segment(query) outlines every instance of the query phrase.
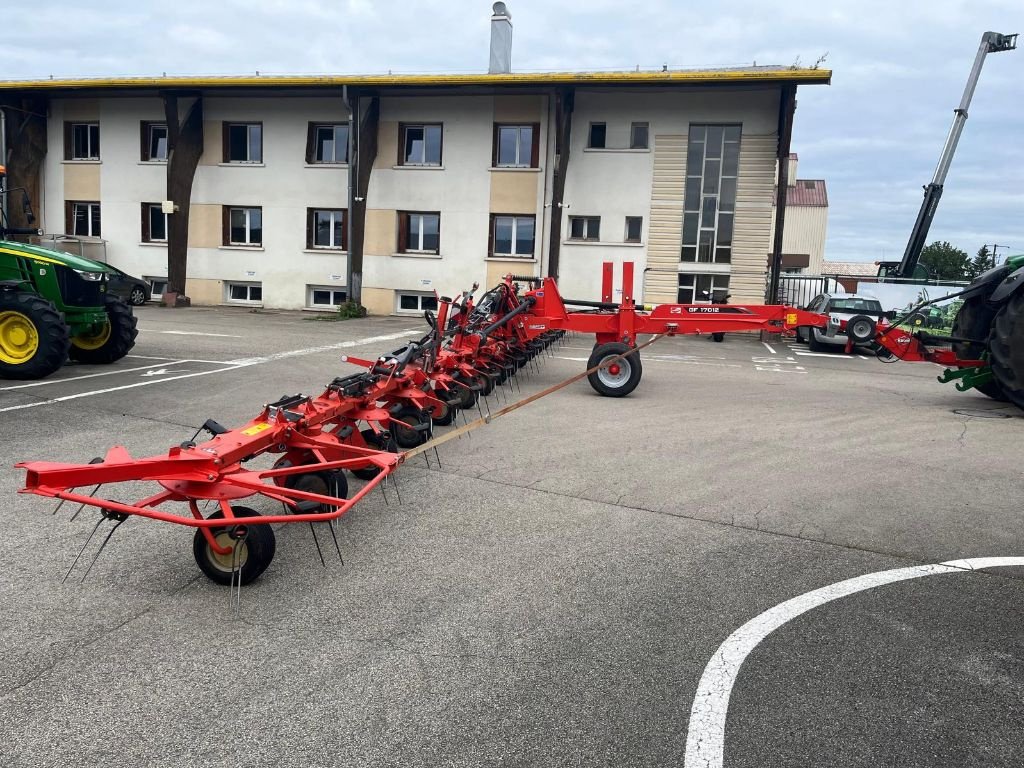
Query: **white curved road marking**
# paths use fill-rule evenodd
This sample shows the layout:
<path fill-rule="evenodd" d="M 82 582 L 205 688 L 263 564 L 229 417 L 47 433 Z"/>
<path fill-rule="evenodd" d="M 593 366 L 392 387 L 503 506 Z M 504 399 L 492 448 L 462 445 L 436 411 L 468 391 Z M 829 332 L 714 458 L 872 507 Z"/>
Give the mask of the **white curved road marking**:
<path fill-rule="evenodd" d="M 842 581 L 798 596 L 769 609 L 740 627 L 720 646 L 706 666 L 696 692 L 690 715 L 684 763 L 685 768 L 722 768 L 724 756 L 724 738 L 729 698 L 742 664 L 755 647 L 772 632 L 788 622 L 812 609 L 840 598 L 876 587 L 926 576 L 964 572 L 996 567 L 1024 566 L 1024 557 L 991 557 L 950 561 L 877 572 Z"/>

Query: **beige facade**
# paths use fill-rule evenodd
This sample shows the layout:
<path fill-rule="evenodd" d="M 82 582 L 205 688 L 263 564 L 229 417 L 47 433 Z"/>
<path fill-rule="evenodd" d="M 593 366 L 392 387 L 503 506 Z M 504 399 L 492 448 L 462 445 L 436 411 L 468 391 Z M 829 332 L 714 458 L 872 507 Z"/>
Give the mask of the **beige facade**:
<path fill-rule="evenodd" d="M 48 233 L 63 233 L 67 201 L 98 201 L 109 262 L 159 285 L 167 276 L 166 244 L 152 228 L 166 194 L 167 165 L 163 159 L 140 156 L 147 123 L 161 123 L 165 112 L 157 88 L 181 87 L 203 98 L 202 152 L 190 193 L 187 291 L 198 304 L 238 303 L 288 309 L 326 309 L 317 296 L 336 301 L 347 296 L 348 227 L 362 228 L 362 302 L 372 314 L 417 314 L 432 304 L 434 293 L 455 294 L 476 282 L 488 287 L 505 274 L 558 275 L 562 295 L 588 300 L 600 299 L 601 262 L 615 263 L 616 292 L 623 262 L 635 262 L 633 295 L 647 304 L 704 299 L 696 288 L 727 286 L 735 302 L 763 301 L 773 216 L 773 180 L 781 87 L 802 82 L 827 83 L 829 72 L 763 68 L 752 71 L 450 76 L 290 80 L 269 90 L 272 78 L 108 83 L 44 81 L 31 86 L 48 95 L 49 147 L 42 169 L 42 224 Z M 693 126 L 736 131 L 735 210 L 700 227 L 711 239 L 700 259 L 683 255 L 688 175 L 710 174 L 712 166 L 687 169 Z M 349 189 L 351 169 L 341 143 L 330 163 L 311 156 L 316 126 L 348 127 L 350 117 L 339 94 L 343 85 L 362 92 L 364 105 L 375 99 L 376 138 L 362 222 L 347 218 L 356 192 Z M 73 121 L 98 122 L 102 149 L 98 160 L 65 160 L 64 133 Z M 260 156 L 238 163 L 225 155 L 225 124 L 259 125 Z M 786 248 L 812 249 L 800 238 L 824 238 L 824 218 L 816 211 L 813 224 L 800 225 L 802 213 L 789 209 Z M 572 119 L 567 146 L 559 146 L 559 115 Z M 512 157 L 498 135 L 520 130 Z M 698 193 L 702 209 L 718 183 L 717 177 Z M 424 155 L 427 129 L 440 147 Z M 557 168 L 568 157 L 565 179 L 558 179 Z"/>

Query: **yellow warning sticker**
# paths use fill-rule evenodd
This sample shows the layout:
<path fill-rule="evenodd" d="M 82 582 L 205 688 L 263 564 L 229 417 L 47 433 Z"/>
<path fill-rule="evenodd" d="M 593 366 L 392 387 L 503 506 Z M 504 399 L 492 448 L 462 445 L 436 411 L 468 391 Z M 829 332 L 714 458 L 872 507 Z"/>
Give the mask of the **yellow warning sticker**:
<path fill-rule="evenodd" d="M 255 435 L 261 432 L 271 428 L 271 424 L 265 422 L 264 423 L 260 423 L 246 429 L 242 430 L 242 434 L 249 436 Z"/>
<path fill-rule="evenodd" d="M 793 313 L 786 314 L 786 324 L 788 325 L 795 326 L 797 323 L 797 314 Z"/>

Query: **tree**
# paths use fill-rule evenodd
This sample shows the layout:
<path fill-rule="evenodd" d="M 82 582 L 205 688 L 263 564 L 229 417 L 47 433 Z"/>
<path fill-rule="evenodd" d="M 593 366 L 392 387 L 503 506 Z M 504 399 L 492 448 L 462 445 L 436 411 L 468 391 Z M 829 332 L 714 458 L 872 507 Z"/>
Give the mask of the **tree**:
<path fill-rule="evenodd" d="M 995 266 L 995 256 L 988 250 L 987 245 L 983 245 L 975 257 L 968 266 L 967 275 L 969 279 L 973 279 Z"/>
<path fill-rule="evenodd" d="M 935 278 L 939 279 L 960 281 L 968 279 L 971 262 L 967 252 L 953 246 L 948 241 L 935 241 L 922 250 L 920 261 L 928 267 Z"/>

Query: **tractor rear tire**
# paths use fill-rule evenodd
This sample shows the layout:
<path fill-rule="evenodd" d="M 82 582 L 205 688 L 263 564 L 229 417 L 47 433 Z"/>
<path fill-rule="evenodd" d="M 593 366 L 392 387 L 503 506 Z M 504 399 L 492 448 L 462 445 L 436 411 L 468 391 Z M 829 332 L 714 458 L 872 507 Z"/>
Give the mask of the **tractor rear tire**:
<path fill-rule="evenodd" d="M 23 291 L 0 291 L 0 378 L 15 379 L 41 379 L 55 372 L 67 361 L 69 345 L 69 330 L 62 315 L 51 302 L 34 293 Z"/>
<path fill-rule="evenodd" d="M 979 340 L 975 342 L 953 342 L 952 349 L 960 359 L 981 359 L 987 350 L 986 341 L 989 337 L 997 310 L 988 303 L 985 297 L 978 296 L 968 299 L 962 304 L 953 322 L 951 333 L 954 337 L 958 336 Z M 990 381 L 975 387 L 978 391 L 995 400 L 1004 401 L 1008 399 L 998 381 L 994 376 Z"/>
<path fill-rule="evenodd" d="M 997 312 L 989 341 L 990 360 L 994 377 L 1006 398 L 1020 408 L 1024 409 L 1024 292 L 1019 291 Z"/>
<path fill-rule="evenodd" d="M 103 297 L 108 320 L 107 325 L 99 333 L 91 335 L 80 335 L 71 339 L 70 355 L 72 359 L 85 363 L 96 364 L 109 364 L 121 359 L 133 348 L 138 334 L 137 321 L 132 312 L 131 308 L 116 296 L 107 295 Z"/>
<path fill-rule="evenodd" d="M 276 539 L 273 529 L 267 524 L 249 524 L 240 521 L 223 527 L 211 527 L 211 532 L 219 545 L 233 548 L 236 542 L 229 533 L 236 527 L 244 528 L 246 534 L 238 545 L 237 558 L 237 569 L 233 568 L 235 552 L 222 556 L 211 549 L 202 531 L 197 529 L 194 536 L 193 551 L 196 562 L 205 575 L 217 584 L 230 585 L 235 579 L 242 584 L 248 584 L 260 576 L 272 561 L 276 548 Z M 259 513 L 250 508 L 241 506 L 232 506 L 232 511 L 237 518 L 259 518 Z M 223 511 L 217 510 L 206 519 L 224 518 Z"/>
<path fill-rule="evenodd" d="M 638 385 L 642 376 L 642 365 L 638 351 L 588 375 L 588 380 L 594 390 L 603 396 L 612 397 L 622 397 L 631 393 Z M 623 355 L 634 348 L 624 343 L 612 342 L 596 346 L 591 354 L 587 364 L 588 370 L 615 356 Z"/>

